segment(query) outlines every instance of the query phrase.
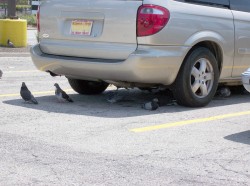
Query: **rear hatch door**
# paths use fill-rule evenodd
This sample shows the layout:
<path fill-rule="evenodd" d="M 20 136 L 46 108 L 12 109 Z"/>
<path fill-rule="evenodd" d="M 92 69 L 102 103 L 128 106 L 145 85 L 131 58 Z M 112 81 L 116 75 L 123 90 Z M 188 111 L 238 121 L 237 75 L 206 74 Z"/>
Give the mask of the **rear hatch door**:
<path fill-rule="evenodd" d="M 114 59 L 126 59 L 128 55 L 135 51 L 137 46 L 136 31 L 136 20 L 138 7 L 142 4 L 142 0 L 45 0 L 41 2 L 40 11 L 40 31 L 39 35 L 40 39 L 40 45 L 41 49 L 44 53 L 58 55 L 93 58 Z"/>

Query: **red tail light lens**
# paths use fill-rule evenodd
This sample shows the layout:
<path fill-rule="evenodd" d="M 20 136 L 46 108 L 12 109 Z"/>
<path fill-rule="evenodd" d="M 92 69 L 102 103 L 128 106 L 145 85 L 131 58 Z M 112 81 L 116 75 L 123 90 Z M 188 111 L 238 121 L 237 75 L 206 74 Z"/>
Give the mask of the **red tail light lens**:
<path fill-rule="evenodd" d="M 37 31 L 40 32 L 40 7 L 38 6 L 36 17 L 37 19 Z"/>
<path fill-rule="evenodd" d="M 137 15 L 137 35 L 138 37 L 143 36 L 147 36 L 152 35 L 158 32 L 165 27 L 165 26 L 169 20 L 170 16 L 170 12 L 165 8 L 160 6 L 146 4 L 139 7 Z"/>

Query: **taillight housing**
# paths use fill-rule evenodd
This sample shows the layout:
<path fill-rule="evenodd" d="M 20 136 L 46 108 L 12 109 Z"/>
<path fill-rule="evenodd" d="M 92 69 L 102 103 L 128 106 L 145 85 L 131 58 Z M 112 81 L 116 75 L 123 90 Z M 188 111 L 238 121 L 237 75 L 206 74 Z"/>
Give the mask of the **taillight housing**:
<path fill-rule="evenodd" d="M 38 6 L 36 17 L 37 19 L 37 31 L 40 32 L 40 7 Z"/>
<path fill-rule="evenodd" d="M 155 34 L 162 30 L 168 22 L 170 18 L 170 12 L 166 8 L 159 6 L 155 5 L 145 4 L 146 5 L 141 5 L 138 10 L 137 17 L 137 36 L 139 37 L 143 36 L 147 36 Z"/>

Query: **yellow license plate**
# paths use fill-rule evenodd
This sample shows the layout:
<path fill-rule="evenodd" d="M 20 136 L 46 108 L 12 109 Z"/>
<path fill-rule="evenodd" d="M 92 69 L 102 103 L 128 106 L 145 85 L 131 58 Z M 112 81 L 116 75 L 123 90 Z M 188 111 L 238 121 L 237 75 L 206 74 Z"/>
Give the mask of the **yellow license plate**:
<path fill-rule="evenodd" d="M 71 23 L 71 35 L 87 35 L 87 36 L 91 35 L 92 25 L 93 27 L 93 21 L 87 20 L 73 20 Z"/>

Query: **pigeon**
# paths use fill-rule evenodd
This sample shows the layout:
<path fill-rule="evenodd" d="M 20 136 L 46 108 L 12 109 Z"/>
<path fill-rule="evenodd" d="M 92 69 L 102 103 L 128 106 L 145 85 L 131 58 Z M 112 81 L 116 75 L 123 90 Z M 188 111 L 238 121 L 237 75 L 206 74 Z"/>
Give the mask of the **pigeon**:
<path fill-rule="evenodd" d="M 0 79 L 1 79 L 3 74 L 2 70 L 0 70 Z"/>
<path fill-rule="evenodd" d="M 38 103 L 37 101 L 29 90 L 24 82 L 22 82 L 22 84 L 20 92 L 21 97 L 23 98 L 25 102 L 29 103 L 38 104 Z"/>
<path fill-rule="evenodd" d="M 11 48 L 15 48 L 14 44 L 8 39 L 7 44 L 7 46 Z"/>
<path fill-rule="evenodd" d="M 150 110 L 153 111 L 159 108 L 158 100 L 157 99 L 153 99 L 152 101 L 142 104 L 142 108 L 146 110 Z"/>
<path fill-rule="evenodd" d="M 230 96 L 231 94 L 231 92 L 229 88 L 227 87 L 221 87 L 217 90 L 216 94 L 221 97 L 225 98 Z"/>
<path fill-rule="evenodd" d="M 154 101 L 160 106 L 158 107 L 165 106 L 169 106 L 176 105 L 176 101 L 171 97 L 167 95 L 163 95 L 165 96 L 158 96 L 158 97 L 153 99 L 153 101 Z"/>
<path fill-rule="evenodd" d="M 109 91 L 108 96 L 106 100 L 110 103 L 115 103 L 122 100 L 123 98 L 124 100 L 125 95 L 119 94 L 118 90 L 114 91 L 110 92 Z"/>
<path fill-rule="evenodd" d="M 64 92 L 56 82 L 54 85 L 56 87 L 55 94 L 59 102 L 73 102 L 73 100 L 67 95 L 65 91 Z"/>

